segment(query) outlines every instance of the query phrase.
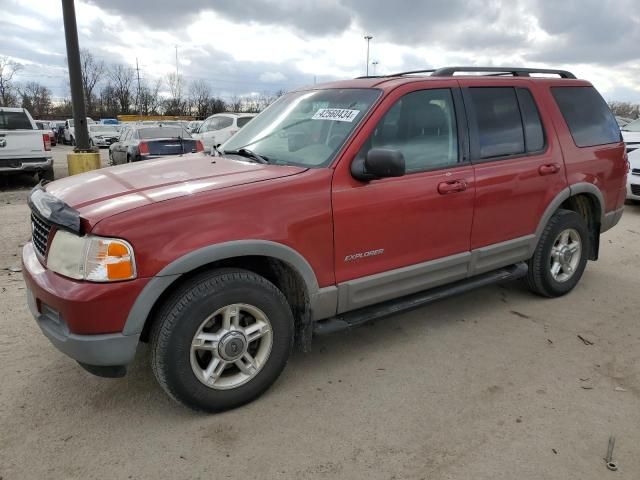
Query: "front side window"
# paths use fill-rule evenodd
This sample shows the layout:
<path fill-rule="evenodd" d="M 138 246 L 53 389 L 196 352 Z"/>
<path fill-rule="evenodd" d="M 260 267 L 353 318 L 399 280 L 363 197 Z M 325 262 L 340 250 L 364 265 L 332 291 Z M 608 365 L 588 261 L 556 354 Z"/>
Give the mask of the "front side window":
<path fill-rule="evenodd" d="M 433 89 L 413 92 L 404 96 L 391 107 L 377 125 L 373 133 L 358 155 L 365 156 L 370 148 L 381 148 L 397 150 L 403 154 L 407 173 L 411 173 L 448 167 L 458 163 L 458 143 L 455 112 L 452 95 L 450 89 Z"/>
<path fill-rule="evenodd" d="M 346 140 L 366 115 L 381 94 L 379 89 L 328 89 L 294 92 L 284 95 L 248 123 L 221 147 L 223 152 L 233 152 L 244 148 L 252 151 L 274 164 L 288 164 L 309 167 L 322 167 L 330 164 Z"/>
<path fill-rule="evenodd" d="M 522 121 L 516 93 L 514 88 L 495 87 L 471 87 L 469 91 L 469 98 L 471 99 L 475 120 L 477 128 L 477 140 L 480 159 L 486 159 L 521 154 L 525 154 L 525 140 Z"/>
<path fill-rule="evenodd" d="M 585 147 L 622 142 L 620 129 L 613 115 L 605 101 L 593 87 L 555 87 L 551 89 L 554 97 L 568 126 L 577 147 Z"/>

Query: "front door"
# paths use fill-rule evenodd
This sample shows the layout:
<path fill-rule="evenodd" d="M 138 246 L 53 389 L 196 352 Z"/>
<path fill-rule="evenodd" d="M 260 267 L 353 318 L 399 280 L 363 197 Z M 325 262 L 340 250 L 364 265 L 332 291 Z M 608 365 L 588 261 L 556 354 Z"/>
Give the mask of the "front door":
<path fill-rule="evenodd" d="M 442 88 L 419 89 L 420 83 L 407 86 L 384 101 L 369 121 L 375 128 L 364 126 L 363 133 L 366 137 L 355 156 L 364 156 L 372 148 L 386 148 L 402 151 L 406 165 L 406 176 L 360 182 L 349 174 L 350 159 L 343 157 L 334 177 L 333 200 L 336 280 L 339 286 L 339 313 L 404 295 L 466 277 L 470 260 L 470 235 L 473 215 L 475 183 L 472 166 L 466 161 L 463 121 L 457 120 L 464 114 L 458 89 Z"/>

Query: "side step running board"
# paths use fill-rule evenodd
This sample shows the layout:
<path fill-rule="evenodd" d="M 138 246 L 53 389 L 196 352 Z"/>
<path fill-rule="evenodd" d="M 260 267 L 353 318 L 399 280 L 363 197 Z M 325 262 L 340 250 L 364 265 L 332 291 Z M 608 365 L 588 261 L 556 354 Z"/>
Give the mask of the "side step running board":
<path fill-rule="evenodd" d="M 447 285 L 397 299 L 366 307 L 315 323 L 313 332 L 317 335 L 325 335 L 352 328 L 373 320 L 418 308 L 438 300 L 463 293 L 473 289 L 504 281 L 514 280 L 526 276 L 528 269 L 527 264 L 523 262 Z"/>

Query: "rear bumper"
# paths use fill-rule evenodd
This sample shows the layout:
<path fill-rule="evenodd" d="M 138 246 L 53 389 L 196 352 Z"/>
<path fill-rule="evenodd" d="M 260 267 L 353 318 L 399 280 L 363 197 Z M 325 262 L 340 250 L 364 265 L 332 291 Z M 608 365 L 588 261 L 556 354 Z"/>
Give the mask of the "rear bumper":
<path fill-rule="evenodd" d="M 132 306 L 139 293 L 147 282 L 146 278 L 111 284 L 98 284 L 76 281 L 62 277 L 44 268 L 36 256 L 32 243 L 28 242 L 22 250 L 23 275 L 27 288 L 28 306 L 38 325 L 45 335 L 57 349 L 81 363 L 96 366 L 125 366 L 133 360 L 141 332 L 124 335 L 122 331 Z"/>
<path fill-rule="evenodd" d="M 52 169 L 53 167 L 53 159 L 50 157 L 45 157 L 43 158 L 28 158 L 6 159 L 0 159 L 0 173 L 23 172 L 33 172 Z"/>

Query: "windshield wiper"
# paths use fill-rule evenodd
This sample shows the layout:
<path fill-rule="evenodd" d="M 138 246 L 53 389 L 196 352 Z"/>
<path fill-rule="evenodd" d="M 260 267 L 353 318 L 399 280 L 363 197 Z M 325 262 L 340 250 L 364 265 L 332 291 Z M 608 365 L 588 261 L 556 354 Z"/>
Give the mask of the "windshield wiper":
<path fill-rule="evenodd" d="M 264 164 L 268 164 L 269 162 L 268 158 L 260 155 L 246 148 L 241 148 L 237 150 L 225 151 L 224 152 L 225 155 L 231 154 L 232 155 L 237 155 L 248 158 L 253 160 L 257 163 Z"/>

